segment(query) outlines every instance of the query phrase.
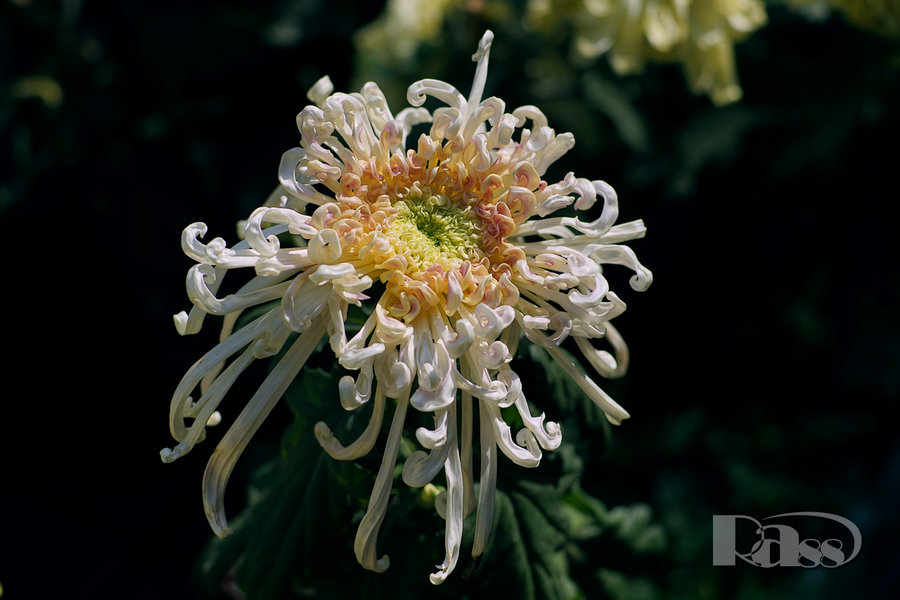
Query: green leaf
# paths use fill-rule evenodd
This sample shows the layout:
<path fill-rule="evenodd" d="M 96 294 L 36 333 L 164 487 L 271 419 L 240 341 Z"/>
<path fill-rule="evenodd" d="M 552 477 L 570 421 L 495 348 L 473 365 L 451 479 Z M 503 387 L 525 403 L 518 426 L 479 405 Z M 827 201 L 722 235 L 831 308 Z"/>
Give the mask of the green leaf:
<path fill-rule="evenodd" d="M 663 548 L 662 528 L 652 522 L 648 506 L 638 505 L 607 510 L 604 504 L 581 488 L 584 463 L 572 444 L 563 444 L 557 451 L 547 454 L 539 470 L 525 470 L 508 464 L 501 468 L 496 499 L 494 524 L 490 542 L 483 558 L 472 572 L 469 583 L 481 591 L 526 599 L 571 600 L 596 597 L 597 584 L 596 575 L 597 561 L 603 559 L 594 553 L 599 544 L 613 546 L 618 552 L 655 552 Z"/>
<path fill-rule="evenodd" d="M 613 600 L 655 600 L 660 598 L 660 592 L 652 582 L 643 578 L 630 579 L 621 573 L 612 570 L 600 568 L 597 575 L 601 582 L 604 589 Z"/>

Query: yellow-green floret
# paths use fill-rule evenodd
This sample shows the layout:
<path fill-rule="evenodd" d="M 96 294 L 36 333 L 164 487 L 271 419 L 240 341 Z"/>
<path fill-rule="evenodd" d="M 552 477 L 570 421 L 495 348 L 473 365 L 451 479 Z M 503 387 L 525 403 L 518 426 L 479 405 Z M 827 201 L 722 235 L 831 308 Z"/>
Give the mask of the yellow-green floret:
<path fill-rule="evenodd" d="M 407 252 L 407 258 L 424 270 L 437 263 L 446 269 L 456 268 L 465 260 L 472 258 L 471 254 L 478 248 L 480 226 L 469 207 L 462 208 L 441 194 L 422 198 L 408 197 L 398 201 L 394 205 L 398 212 L 390 226 L 390 231 L 402 244 Z"/>

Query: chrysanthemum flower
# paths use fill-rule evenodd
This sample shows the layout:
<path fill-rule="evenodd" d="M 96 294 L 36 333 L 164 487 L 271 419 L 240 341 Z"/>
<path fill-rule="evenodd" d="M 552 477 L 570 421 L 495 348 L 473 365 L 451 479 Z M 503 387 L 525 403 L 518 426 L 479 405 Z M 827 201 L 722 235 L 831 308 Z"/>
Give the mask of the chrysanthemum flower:
<path fill-rule="evenodd" d="M 601 376 L 619 376 L 627 364 L 627 349 L 610 320 L 626 308 L 605 280 L 602 265 L 611 263 L 632 268 L 631 287 L 641 291 L 651 283 L 651 274 L 621 242 L 645 235 L 642 221 L 616 225 L 617 197 L 610 185 L 569 175 L 552 184 L 542 178 L 547 168 L 574 145 L 572 134 L 556 134 L 537 107 L 524 106 L 507 113 L 499 97 L 482 99 L 492 35 L 488 31 L 479 44 L 475 80 L 468 100 L 448 83 L 426 78 L 408 87 L 409 106 L 393 116 L 379 87 L 370 82 L 355 94 L 334 93 L 327 77 L 317 82 L 308 95 L 314 103 L 297 116 L 301 145 L 284 153 L 279 170 L 280 184 L 265 205 L 255 210 L 243 226 L 244 240 L 229 248 L 220 237 L 203 244 L 206 226 L 197 222 L 184 230 L 183 250 L 198 263 L 188 273 L 186 290 L 195 307 L 174 317 L 181 334 L 197 333 L 207 313 L 225 317 L 220 343 L 191 367 L 174 393 L 170 414 L 171 432 L 179 444 L 161 452 L 166 463 L 186 453 L 201 439 L 224 394 L 253 360 L 281 353 L 281 358 L 216 447 L 202 481 L 206 514 L 216 535 L 228 534 L 222 494 L 236 460 L 325 334 L 339 364 L 352 373 L 339 382 L 339 400 L 348 411 L 373 402 L 371 421 L 358 439 L 345 446 L 322 421 L 315 426 L 315 435 L 327 453 L 342 461 L 364 456 L 375 446 L 385 413 L 393 410 L 382 461 L 354 546 L 357 559 L 365 568 L 383 572 L 389 559 L 376 554 L 377 534 L 385 514 L 408 409 L 432 416 L 434 429 L 419 427 L 414 434 L 422 449 L 407 457 L 401 475 L 407 486 L 424 487 L 443 471 L 445 488 L 435 505 L 446 524 L 446 557 L 430 581 L 440 584 L 457 565 L 464 516 L 477 508 L 473 556 L 482 554 L 491 526 L 499 452 L 520 466 L 533 467 L 562 440 L 559 425 L 532 411 L 511 361 L 521 334 L 547 350 L 615 424 L 629 416 L 560 345 L 569 338 Z M 216 296 L 228 270 L 254 268 L 256 276 L 233 294 Z M 370 309 L 364 326 L 349 338 L 344 323 L 350 304 Z M 570 216 L 548 216 L 574 203 L 575 210 L 588 210 L 599 200 L 603 209 L 593 222 Z M 241 311 L 266 304 L 272 307 L 242 327 L 234 328 Z M 514 432 L 500 410 L 514 407 L 525 426 Z M 405 143 L 414 125 L 431 123 L 410 150 Z M 473 448 L 480 449 L 480 487 L 475 498 Z M 428 95 L 446 104 L 430 113 L 422 107 Z M 282 233 L 307 241 L 298 247 L 283 247 Z M 606 338 L 612 353 L 593 346 L 598 338 Z M 200 398 L 189 396 L 199 385 Z"/>
<path fill-rule="evenodd" d="M 764 4 L 759 0 L 589 0 L 572 3 L 567 0 L 529 0 L 530 21 L 536 25 L 552 13 L 566 14 L 576 30 L 574 44 L 577 52 L 588 59 L 607 54 L 612 68 L 619 74 L 630 74 L 642 71 L 647 62 L 678 62 L 682 64 L 688 84 L 694 93 L 709 95 L 715 104 L 722 105 L 738 100 L 742 94 L 737 77 L 734 54 L 734 43 L 741 40 L 767 22 Z"/>

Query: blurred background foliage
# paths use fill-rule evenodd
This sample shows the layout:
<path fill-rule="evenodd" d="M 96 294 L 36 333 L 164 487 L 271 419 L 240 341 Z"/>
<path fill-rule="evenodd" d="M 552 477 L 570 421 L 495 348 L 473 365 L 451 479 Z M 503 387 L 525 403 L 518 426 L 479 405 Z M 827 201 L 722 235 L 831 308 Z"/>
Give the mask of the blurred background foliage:
<path fill-rule="evenodd" d="M 698 57 L 677 45 L 636 48 L 642 66 L 624 73 L 608 52 L 590 56 L 578 49 L 579 36 L 598 42 L 582 11 L 604 14 L 611 2 L 473 0 L 370 3 L 285 0 L 260 3 L 132 2 L 7 0 L 0 4 L 0 217 L 6 240 L 4 401 L 0 413 L 0 588 L 5 598 L 226 598 L 235 578 L 258 597 L 339 597 L 337 589 L 362 597 L 473 597 L 497 590 L 526 597 L 652 599 L 895 597 L 900 587 L 896 545 L 900 530 L 900 453 L 893 410 L 900 395 L 900 257 L 896 235 L 900 141 L 900 53 L 897 0 L 758 2 L 766 18 L 744 34 L 711 38 L 732 45 L 737 101 L 696 85 Z M 430 565 L 440 560 L 442 530 L 422 491 L 398 486 L 381 545 L 394 562 L 384 576 L 363 572 L 352 558 L 352 532 L 370 487 L 373 456 L 354 465 L 321 458 L 306 431 L 313 420 L 336 417 L 333 403 L 309 401 L 303 391 L 330 384 L 331 364 L 307 373 L 260 431 L 234 474 L 226 505 L 239 528 L 234 537 L 213 544 L 200 507 L 200 475 L 218 434 L 174 465 L 162 465 L 156 452 L 168 444 L 167 401 L 184 371 L 215 340 L 213 329 L 181 340 L 169 319 L 187 305 L 182 276 L 190 264 L 178 245 L 182 227 L 201 219 L 225 239 L 273 187 L 280 154 L 298 142 L 294 122 L 310 85 L 327 73 L 340 91 L 376 80 L 399 111 L 409 83 L 423 77 L 442 78 L 467 92 L 474 66 L 470 57 L 485 27 L 496 32 L 486 90 L 512 107 L 534 103 L 558 131 L 573 131 L 577 146 L 551 169 L 550 178 L 567 172 L 608 181 L 619 193 L 623 221 L 642 218 L 650 233 L 632 246 L 656 278 L 647 294 L 622 293 L 630 308 L 616 323 L 632 350 L 630 372 L 604 386 L 633 415 L 621 428 L 607 428 L 526 345 L 519 359 L 534 362 L 530 399 L 565 427 L 567 444 L 533 471 L 502 464 L 495 542 L 479 566 L 464 558 L 451 581 L 434 590 L 426 583 Z M 860 557 L 839 569 L 771 569 L 711 567 L 712 514 L 768 515 L 805 509 L 843 514 L 862 529 Z M 225 420 L 254 389 L 252 372 L 231 392 Z M 755 3 L 692 1 L 695 10 L 744 9 Z M 612 271 L 612 289 L 625 290 L 625 274 Z"/>

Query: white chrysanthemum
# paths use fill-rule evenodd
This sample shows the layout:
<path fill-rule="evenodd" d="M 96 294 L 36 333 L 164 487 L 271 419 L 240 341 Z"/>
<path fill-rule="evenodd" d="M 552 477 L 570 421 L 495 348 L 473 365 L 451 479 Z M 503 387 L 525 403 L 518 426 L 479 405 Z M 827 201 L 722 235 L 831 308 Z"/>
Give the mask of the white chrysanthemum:
<path fill-rule="evenodd" d="M 368 508 L 356 535 L 355 553 L 362 566 L 380 572 L 388 567 L 388 558 L 376 556 L 377 533 L 384 517 L 408 408 L 433 415 L 434 429 L 418 428 L 414 434 L 422 448 L 407 458 L 401 473 L 406 485 L 424 487 L 443 470 L 446 488 L 435 504 L 446 523 L 446 556 L 431 582 L 441 583 L 458 563 L 463 518 L 477 507 L 473 557 L 482 554 L 492 521 L 498 451 L 519 465 L 533 467 L 562 440 L 559 425 L 531 412 L 511 360 L 521 334 L 546 349 L 615 424 L 628 416 L 559 345 L 569 336 L 600 375 L 619 376 L 627 364 L 627 349 L 610 322 L 626 305 L 610 290 L 600 265 L 611 263 L 632 268 L 631 287 L 643 291 L 652 277 L 623 242 L 645 235 L 641 221 L 613 226 L 618 214 L 616 194 L 607 183 L 568 176 L 553 184 L 541 179 L 547 168 L 574 145 L 571 133 L 557 135 L 537 108 L 525 105 L 508 113 L 499 97 L 482 99 L 492 34 L 487 32 L 479 45 L 474 85 L 468 100 L 448 83 L 425 78 L 408 88 L 409 107 L 393 116 L 379 88 L 370 82 L 355 94 L 335 93 L 325 77 L 308 94 L 313 103 L 298 114 L 301 146 L 284 153 L 279 172 L 280 185 L 265 205 L 254 211 L 243 227 L 245 239 L 230 249 L 221 238 L 201 243 L 206 227 L 199 222 L 186 228 L 181 245 L 198 264 L 190 269 L 186 285 L 194 309 L 174 317 L 181 334 L 197 333 L 207 313 L 225 317 L 221 342 L 190 368 L 173 396 L 169 425 L 178 445 L 161 453 L 167 463 L 189 451 L 200 439 L 226 391 L 253 360 L 285 352 L 214 451 L 203 478 L 203 497 L 209 522 L 219 536 L 229 533 L 223 507 L 224 487 L 241 452 L 325 334 L 340 365 L 353 373 L 339 381 L 340 402 L 348 411 L 374 402 L 371 420 L 361 437 L 345 447 L 322 422 L 314 430 L 324 450 L 337 459 L 356 459 L 373 449 L 386 411 L 393 406 L 390 429 Z M 227 270 L 252 267 L 257 275 L 234 294 L 216 297 Z M 350 304 L 371 306 L 371 314 L 359 332 L 348 339 L 344 322 Z M 599 198 L 603 211 L 595 221 L 547 216 L 573 203 L 576 210 L 589 209 Z M 245 309 L 278 300 L 277 306 L 235 331 L 236 319 Z M 473 457 L 475 422 L 480 436 L 480 489 L 474 498 Z M 405 141 L 413 125 L 432 123 L 411 150 Z M 500 410 L 513 406 L 525 427 L 514 432 Z M 289 232 L 308 241 L 304 247 L 283 247 L 278 235 Z M 431 113 L 421 107 L 428 95 L 447 104 Z M 606 337 L 613 353 L 595 348 L 591 340 Z M 372 300 L 366 294 L 377 280 L 384 292 Z M 202 395 L 195 402 L 190 395 L 198 385 Z"/>

